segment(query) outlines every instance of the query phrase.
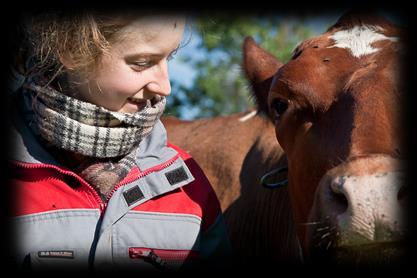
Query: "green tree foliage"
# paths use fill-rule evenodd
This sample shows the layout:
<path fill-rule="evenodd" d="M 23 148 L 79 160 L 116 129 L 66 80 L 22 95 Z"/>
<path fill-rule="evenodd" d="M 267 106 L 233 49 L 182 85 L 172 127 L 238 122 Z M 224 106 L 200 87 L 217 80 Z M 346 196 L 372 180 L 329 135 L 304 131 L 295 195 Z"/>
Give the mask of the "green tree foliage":
<path fill-rule="evenodd" d="M 192 86 L 188 88 L 173 82 L 173 93 L 168 101 L 167 114 L 181 116 L 180 109 L 193 109 L 197 117 L 209 117 L 219 115 L 225 115 L 254 108 L 254 102 L 251 97 L 249 86 L 244 76 L 242 65 L 242 49 L 243 41 L 246 36 L 251 36 L 264 48 L 276 56 L 280 61 L 285 62 L 289 60 L 296 45 L 303 40 L 313 35 L 312 30 L 306 27 L 302 19 L 276 16 L 241 16 L 237 17 L 223 14 L 219 15 L 203 16 L 195 19 L 192 23 L 193 33 L 194 39 L 200 39 L 197 48 L 202 58 L 198 59 L 185 55 L 184 62 L 191 64 L 196 73 L 196 77 Z"/>

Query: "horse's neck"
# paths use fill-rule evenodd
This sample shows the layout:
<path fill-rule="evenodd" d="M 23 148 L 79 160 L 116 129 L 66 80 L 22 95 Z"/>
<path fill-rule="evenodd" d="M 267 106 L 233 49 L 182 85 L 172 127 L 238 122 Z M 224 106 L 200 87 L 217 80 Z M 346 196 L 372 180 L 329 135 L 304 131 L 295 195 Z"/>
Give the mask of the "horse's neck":
<path fill-rule="evenodd" d="M 245 122 L 247 126 L 242 125 L 242 129 L 252 141 L 243 159 L 239 177 L 239 194 L 236 199 L 225 212 L 226 220 L 235 245 L 240 248 L 239 252 L 256 257 L 267 257 L 295 261 L 299 259 L 297 240 L 292 218 L 288 192 L 286 188 L 274 190 L 263 188 L 259 180 L 264 174 L 272 169 L 286 165 L 286 160 L 284 152 L 276 140 L 274 126 L 269 120 L 261 116 L 257 116 Z"/>

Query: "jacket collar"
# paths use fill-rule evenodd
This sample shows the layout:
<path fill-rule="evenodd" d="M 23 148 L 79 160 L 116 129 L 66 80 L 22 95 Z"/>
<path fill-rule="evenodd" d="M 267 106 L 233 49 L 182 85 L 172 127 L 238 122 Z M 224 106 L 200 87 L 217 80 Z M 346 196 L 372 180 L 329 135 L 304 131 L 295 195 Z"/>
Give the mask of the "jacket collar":
<path fill-rule="evenodd" d="M 11 96 L 9 106 L 11 110 L 9 114 L 11 116 L 8 122 L 9 137 L 10 143 L 9 145 L 13 146 L 13 150 L 9 151 L 8 158 L 12 161 L 35 164 L 50 164 L 58 166 L 62 166 L 48 152 L 41 144 L 25 123 L 22 116 L 19 112 L 23 105 L 17 98 L 20 92 L 15 92 L 15 94 Z"/>
<path fill-rule="evenodd" d="M 20 90 L 14 92 L 10 99 L 11 102 L 9 106 L 11 110 L 10 112 L 11 118 L 8 122 L 9 128 L 9 138 L 13 151 L 8 152 L 9 160 L 26 163 L 35 164 L 51 164 L 59 167 L 63 167 L 45 148 L 31 131 L 22 117 L 21 112 L 24 108 L 22 103 L 19 99 Z M 175 150 L 167 146 L 167 135 L 166 130 L 161 121 L 158 119 L 151 133 L 143 139 L 136 151 L 135 159 L 137 165 L 141 171 L 154 167 L 171 159 L 179 153 Z"/>

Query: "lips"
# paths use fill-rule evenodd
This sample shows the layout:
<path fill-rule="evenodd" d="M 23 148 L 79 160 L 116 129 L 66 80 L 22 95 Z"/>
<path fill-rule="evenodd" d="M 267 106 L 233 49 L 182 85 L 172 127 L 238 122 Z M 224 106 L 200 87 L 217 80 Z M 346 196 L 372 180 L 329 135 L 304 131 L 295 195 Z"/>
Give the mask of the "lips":
<path fill-rule="evenodd" d="M 151 105 L 151 100 L 147 99 L 139 99 L 131 97 L 127 99 L 127 102 L 131 104 L 139 106 L 138 107 L 138 109 L 142 109 L 146 107 L 150 107 L 152 104 Z"/>
<path fill-rule="evenodd" d="M 131 97 L 127 99 L 129 100 L 127 101 L 138 104 L 146 103 L 147 101 L 147 99 L 139 99 Z"/>

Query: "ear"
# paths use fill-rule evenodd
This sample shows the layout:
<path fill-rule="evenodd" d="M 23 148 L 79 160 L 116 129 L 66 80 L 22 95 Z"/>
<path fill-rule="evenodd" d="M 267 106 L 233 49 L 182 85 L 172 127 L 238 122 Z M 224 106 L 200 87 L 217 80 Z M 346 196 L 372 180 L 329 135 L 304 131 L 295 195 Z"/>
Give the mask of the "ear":
<path fill-rule="evenodd" d="M 258 106 L 258 110 L 262 111 L 268 114 L 268 94 L 273 76 L 283 64 L 277 60 L 274 56 L 258 46 L 252 37 L 246 37 L 243 46 L 243 57 L 245 74 L 252 87 L 252 93 L 256 100 Z"/>
<path fill-rule="evenodd" d="M 75 64 L 72 58 L 69 54 L 60 54 L 59 56 L 59 60 L 64 67 L 69 70 L 73 70 L 75 66 Z"/>

